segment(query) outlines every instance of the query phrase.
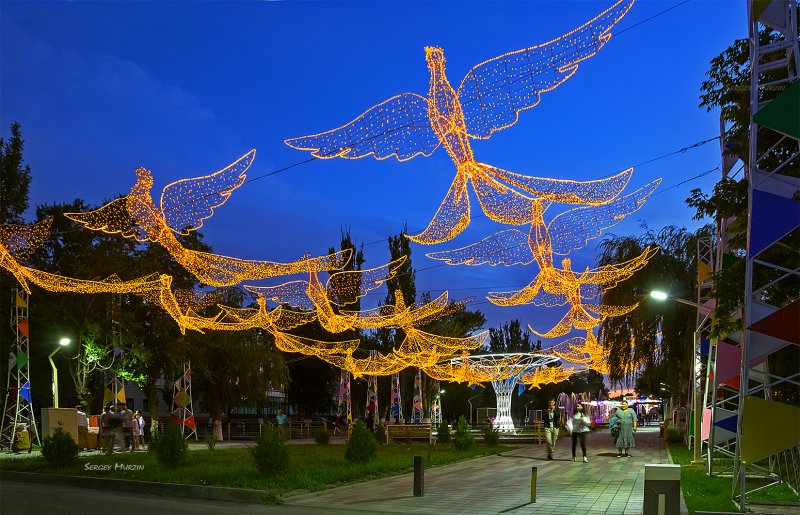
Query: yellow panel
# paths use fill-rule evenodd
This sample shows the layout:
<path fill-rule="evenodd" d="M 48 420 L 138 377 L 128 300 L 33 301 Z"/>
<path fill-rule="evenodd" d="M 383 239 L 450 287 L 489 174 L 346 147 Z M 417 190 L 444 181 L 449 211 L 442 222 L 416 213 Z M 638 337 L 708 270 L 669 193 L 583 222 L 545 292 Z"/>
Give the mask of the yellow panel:
<path fill-rule="evenodd" d="M 770 456 L 789 448 L 800 445 L 800 408 L 755 397 L 745 397 L 742 424 L 742 441 L 741 458 L 744 463 L 751 463 Z"/>

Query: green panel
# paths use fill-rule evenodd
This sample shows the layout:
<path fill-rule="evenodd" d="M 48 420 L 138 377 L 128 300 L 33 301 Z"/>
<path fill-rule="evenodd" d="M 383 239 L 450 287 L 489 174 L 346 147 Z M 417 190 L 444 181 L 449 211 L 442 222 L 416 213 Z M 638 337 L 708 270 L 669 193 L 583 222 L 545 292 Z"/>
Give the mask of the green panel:
<path fill-rule="evenodd" d="M 754 121 L 758 124 L 796 139 L 800 139 L 800 81 L 795 81 L 777 97 L 768 103 L 754 115 Z"/>
<path fill-rule="evenodd" d="M 27 356 L 23 353 L 21 349 L 18 349 L 17 354 L 17 369 L 20 370 L 27 364 L 28 360 Z"/>

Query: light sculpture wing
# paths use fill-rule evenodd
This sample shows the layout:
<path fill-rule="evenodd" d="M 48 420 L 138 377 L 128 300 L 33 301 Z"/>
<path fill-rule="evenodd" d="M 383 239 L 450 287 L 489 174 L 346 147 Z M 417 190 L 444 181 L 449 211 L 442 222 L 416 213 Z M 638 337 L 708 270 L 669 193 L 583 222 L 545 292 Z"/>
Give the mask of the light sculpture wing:
<path fill-rule="evenodd" d="M 223 287 L 233 285 L 248 280 L 256 280 L 290 274 L 339 269 L 345 265 L 352 252 L 348 250 L 317 257 L 306 257 L 287 263 L 259 260 L 247 260 L 189 249 L 183 246 L 175 234 L 186 234 L 201 227 L 204 220 L 212 216 L 215 208 L 225 203 L 233 191 L 244 183 L 245 175 L 255 156 L 255 150 L 251 150 L 232 164 L 210 175 L 176 181 L 165 187 L 162 193 L 160 207 L 155 206 L 151 194 L 153 182 L 151 173 L 142 167 L 136 170 L 138 180 L 127 196 L 115 200 L 93 211 L 82 213 L 65 213 L 67 217 L 91 230 L 95 230 L 143 241 L 157 242 L 171 254 L 173 258 L 206 285 Z"/>
<path fill-rule="evenodd" d="M 52 217 L 47 217 L 33 225 L 4 224 L 0 226 L 0 266 L 12 274 L 26 292 L 31 293 L 21 262 L 27 259 L 33 251 L 42 246 L 49 233 L 52 222 Z"/>
<path fill-rule="evenodd" d="M 553 262 L 554 248 L 563 254 L 583 247 L 591 239 L 598 237 L 604 229 L 614 226 L 627 216 L 640 208 L 660 183 L 658 179 L 635 191 L 606 204 L 572 209 L 558 215 L 548 225 L 544 222 L 542 201 L 535 201 L 532 206 L 532 222 L 528 236 L 514 229 L 499 232 L 474 244 L 454 250 L 430 253 L 426 256 L 453 265 L 508 265 L 537 263 L 539 271 L 531 283 L 519 290 L 504 292 L 489 292 L 487 299 L 496 305 L 509 306 L 528 304 L 551 307 L 569 304 L 570 310 L 555 327 L 544 333 L 532 329 L 535 334 L 547 338 L 565 335 L 573 328 L 590 329 L 609 316 L 618 316 L 629 312 L 637 306 L 603 306 L 590 303 L 603 291 L 612 288 L 646 265 L 658 249 L 648 248 L 638 257 L 628 261 L 578 273 L 572 270 L 570 259 L 564 258 L 559 268 Z"/>
<path fill-rule="evenodd" d="M 518 226 L 530 222 L 532 196 L 562 202 L 581 204 L 602 204 L 616 198 L 630 178 L 630 170 L 605 179 L 584 182 L 525 176 L 481 163 L 475 159 L 469 140 L 473 138 L 488 138 L 492 132 L 513 125 L 520 111 L 536 106 L 542 93 L 553 89 L 573 75 L 581 62 L 593 56 L 611 38 L 610 29 L 630 10 L 633 0 L 618 0 L 614 5 L 580 27 L 552 41 L 499 56 L 476 66 L 465 76 L 457 92 L 446 77 L 444 51 L 436 47 L 425 47 L 430 83 L 427 98 L 413 93 L 403 93 L 374 106 L 347 124 L 325 132 L 285 140 L 288 145 L 321 158 L 341 157 L 355 159 L 372 155 L 379 159 L 394 156 L 402 161 L 421 154 L 428 156 L 441 144 L 456 165 L 456 174 L 444 199 L 427 228 L 422 233 L 408 237 L 421 244 L 432 244 L 452 239 L 470 223 L 469 188 L 470 182 L 483 211 L 491 220 Z"/>

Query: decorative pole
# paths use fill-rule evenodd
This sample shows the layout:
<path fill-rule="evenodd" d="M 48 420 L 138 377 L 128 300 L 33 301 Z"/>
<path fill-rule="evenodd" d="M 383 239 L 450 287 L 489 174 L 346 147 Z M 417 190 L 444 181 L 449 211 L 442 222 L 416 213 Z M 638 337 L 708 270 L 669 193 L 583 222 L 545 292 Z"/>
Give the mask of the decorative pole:
<path fill-rule="evenodd" d="M 391 383 L 391 393 L 390 402 L 391 406 L 390 413 L 391 421 L 395 423 L 401 423 L 404 419 L 403 415 L 402 402 L 400 387 L 400 377 L 399 373 L 392 374 Z"/>
<path fill-rule="evenodd" d="M 421 369 L 417 369 L 417 373 L 415 377 L 413 402 L 412 423 L 421 423 L 424 417 L 423 401 L 422 396 L 422 380 Z"/>

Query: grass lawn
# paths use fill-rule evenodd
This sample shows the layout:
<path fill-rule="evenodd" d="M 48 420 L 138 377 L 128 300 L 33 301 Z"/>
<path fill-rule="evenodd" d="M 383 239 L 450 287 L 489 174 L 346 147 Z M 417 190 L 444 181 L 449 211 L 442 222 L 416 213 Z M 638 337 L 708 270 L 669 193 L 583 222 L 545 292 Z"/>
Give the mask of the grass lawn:
<path fill-rule="evenodd" d="M 731 499 L 732 495 L 732 481 L 730 477 L 711 477 L 707 475 L 705 465 L 690 465 L 693 458 L 693 451 L 689 450 L 685 444 L 669 443 L 669 449 L 674 463 L 681 465 L 681 486 L 686 504 L 691 514 L 697 511 L 738 511 Z M 747 496 L 749 501 L 762 500 L 785 501 L 796 501 L 797 497 L 786 485 L 782 484 Z M 747 480 L 749 489 L 765 483 L 754 480 Z"/>
<path fill-rule="evenodd" d="M 275 478 L 263 478 L 258 475 L 252 458 L 246 448 L 190 451 L 186 463 L 174 470 L 161 466 L 153 453 L 115 454 L 108 456 L 100 454 L 81 458 L 78 465 L 65 469 L 50 469 L 43 457 L 14 459 L 9 457 L 0 460 L 0 470 L 44 473 L 176 483 L 256 489 L 268 491 L 272 499 L 290 492 L 320 490 L 348 483 L 368 480 L 413 471 L 413 455 L 423 455 L 427 468 L 490 454 L 512 450 L 507 446 L 489 447 L 477 444 L 471 451 L 457 451 L 450 445 L 434 445 L 428 460 L 429 446 L 425 444 L 399 445 L 381 445 L 377 458 L 368 464 L 353 464 L 344 459 L 345 445 L 289 445 L 291 464 L 287 473 Z M 143 470 L 114 470 L 115 464 L 128 465 L 144 465 Z M 110 465 L 110 470 L 98 470 L 103 465 Z"/>

